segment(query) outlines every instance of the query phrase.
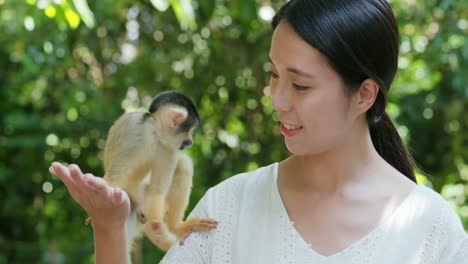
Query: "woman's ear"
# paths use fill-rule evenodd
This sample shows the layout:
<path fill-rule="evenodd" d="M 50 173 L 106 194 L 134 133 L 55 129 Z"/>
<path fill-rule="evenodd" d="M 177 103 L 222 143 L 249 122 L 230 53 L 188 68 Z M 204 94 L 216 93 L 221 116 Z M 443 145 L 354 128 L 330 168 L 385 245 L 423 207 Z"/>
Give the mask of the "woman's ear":
<path fill-rule="evenodd" d="M 360 87 L 358 92 L 354 94 L 354 106 L 357 115 L 361 114 L 366 112 L 371 108 L 375 101 L 379 92 L 379 85 L 374 80 L 370 79 L 365 79 L 367 80 L 363 81 Z"/>

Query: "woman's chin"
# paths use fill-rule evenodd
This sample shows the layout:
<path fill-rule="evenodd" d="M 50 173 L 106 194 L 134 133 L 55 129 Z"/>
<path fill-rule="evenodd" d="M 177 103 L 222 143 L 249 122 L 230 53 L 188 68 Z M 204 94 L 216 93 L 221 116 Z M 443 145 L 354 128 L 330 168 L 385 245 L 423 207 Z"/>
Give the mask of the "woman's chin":
<path fill-rule="evenodd" d="M 286 139 L 285 142 L 286 147 L 289 152 L 294 155 L 304 155 L 308 152 L 306 147 L 302 144 L 294 142 L 291 142 Z"/>
<path fill-rule="evenodd" d="M 324 152 L 326 148 L 323 148 L 323 146 L 320 147 L 316 144 L 311 145 L 308 141 L 306 145 L 304 142 L 299 142 L 293 141 L 286 139 L 285 141 L 285 145 L 288 151 L 292 154 L 298 156 L 302 156 L 315 155 Z"/>

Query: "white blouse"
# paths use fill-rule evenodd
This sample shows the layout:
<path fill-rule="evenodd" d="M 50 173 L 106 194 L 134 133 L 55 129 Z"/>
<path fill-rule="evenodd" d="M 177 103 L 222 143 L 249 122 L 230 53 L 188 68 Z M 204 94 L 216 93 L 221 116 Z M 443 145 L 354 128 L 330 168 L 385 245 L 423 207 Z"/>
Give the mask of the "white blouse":
<path fill-rule="evenodd" d="M 199 202 L 189 217 L 195 216 L 212 218 L 219 222 L 218 227 L 213 231 L 192 233 L 182 246 L 175 242 L 160 264 L 227 264 L 258 264 L 262 263 L 281 264 L 291 263 L 352 264 L 376 263 L 381 264 L 468 264 L 468 235 L 464 230 L 459 218 L 448 203 L 436 192 L 422 185 L 418 185 L 392 214 L 365 236 L 344 249 L 330 256 L 322 255 L 314 251 L 312 247 L 303 240 L 290 221 L 277 187 L 278 163 L 232 177 L 210 189 Z"/>

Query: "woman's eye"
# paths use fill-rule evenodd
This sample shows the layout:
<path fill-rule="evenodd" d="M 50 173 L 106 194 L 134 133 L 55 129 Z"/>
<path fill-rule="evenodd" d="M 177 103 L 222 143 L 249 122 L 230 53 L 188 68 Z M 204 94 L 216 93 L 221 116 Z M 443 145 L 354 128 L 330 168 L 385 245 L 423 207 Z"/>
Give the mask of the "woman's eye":
<path fill-rule="evenodd" d="M 271 71 L 267 72 L 270 74 L 271 78 L 275 78 L 274 79 L 278 78 L 278 75 Z"/>
<path fill-rule="evenodd" d="M 307 90 L 307 89 L 311 87 L 299 85 L 299 84 L 294 83 L 292 84 L 295 89 L 299 91 Z M 276 79 L 280 77 L 277 74 L 270 70 L 270 71 L 267 72 L 269 73 L 271 78 L 274 79 Z"/>
<path fill-rule="evenodd" d="M 306 90 L 310 87 L 306 86 L 304 86 L 293 83 L 293 87 L 297 90 L 301 91 Z"/>

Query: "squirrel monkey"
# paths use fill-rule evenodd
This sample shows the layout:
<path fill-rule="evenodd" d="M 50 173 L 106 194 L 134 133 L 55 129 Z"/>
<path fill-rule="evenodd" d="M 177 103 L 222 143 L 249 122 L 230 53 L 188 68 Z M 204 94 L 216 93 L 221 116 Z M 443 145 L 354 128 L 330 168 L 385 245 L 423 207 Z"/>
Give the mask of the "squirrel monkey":
<path fill-rule="evenodd" d="M 112 126 L 109 131 L 104 151 L 104 163 L 105 173 L 104 178 L 108 184 L 114 187 L 118 187 L 126 191 L 130 197 L 132 210 L 127 223 L 129 247 L 131 252 L 134 240 L 144 232 L 149 239 L 157 246 L 166 252 L 175 240 L 174 235 L 182 240 L 194 231 L 207 231 L 216 227 L 217 222 L 210 219 L 191 218 L 183 222 L 184 213 L 188 205 L 192 186 L 193 166 L 191 158 L 179 151 L 192 145 L 192 134 L 199 122 L 199 116 L 192 102 L 184 95 L 170 91 L 166 91 L 155 97 L 147 113 L 141 112 L 124 113 Z"/>

